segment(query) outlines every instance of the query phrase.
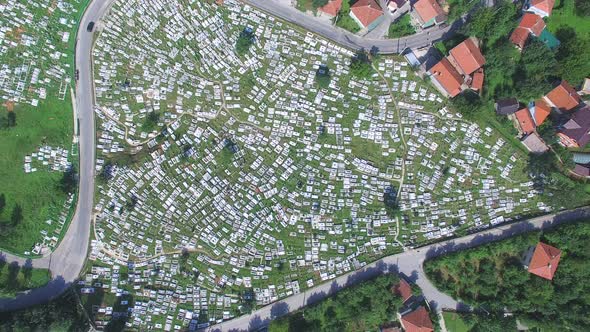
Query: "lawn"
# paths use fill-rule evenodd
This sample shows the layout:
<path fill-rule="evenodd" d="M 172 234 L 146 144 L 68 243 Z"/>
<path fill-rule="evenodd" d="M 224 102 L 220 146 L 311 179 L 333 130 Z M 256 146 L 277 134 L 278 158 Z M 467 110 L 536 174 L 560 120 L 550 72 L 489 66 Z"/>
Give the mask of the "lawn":
<path fill-rule="evenodd" d="M 344 29 L 354 33 L 358 32 L 361 29 L 357 23 L 350 16 L 350 7 L 351 1 L 343 1 L 341 9 L 336 19 L 336 26 Z"/>
<path fill-rule="evenodd" d="M 400 18 L 396 21 L 391 24 L 389 28 L 388 37 L 391 38 L 398 38 L 415 34 L 416 32 L 414 28 L 410 22 L 410 15 L 406 14 Z"/>
<path fill-rule="evenodd" d="M 17 292 L 39 287 L 40 287 L 48 283 L 51 279 L 49 270 L 45 269 L 24 268 L 18 265 L 7 264 L 3 262 L 0 262 L 0 298 L 13 297 Z"/>
<path fill-rule="evenodd" d="M 455 313 L 451 312 L 443 312 L 443 316 L 446 328 L 448 332 L 468 332 L 470 329 L 472 327 L 468 325 L 461 317 L 461 316 Z"/>
<path fill-rule="evenodd" d="M 547 26 L 550 32 L 555 33 L 563 25 L 571 27 L 581 36 L 586 37 L 590 37 L 590 27 L 589 18 L 576 15 L 575 11 L 574 2 L 576 0 L 557 0 L 551 15 L 547 20 Z"/>

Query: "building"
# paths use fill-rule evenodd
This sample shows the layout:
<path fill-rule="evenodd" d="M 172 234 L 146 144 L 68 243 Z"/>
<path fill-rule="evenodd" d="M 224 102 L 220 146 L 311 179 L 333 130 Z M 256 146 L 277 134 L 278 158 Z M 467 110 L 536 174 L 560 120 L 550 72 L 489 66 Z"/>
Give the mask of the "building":
<path fill-rule="evenodd" d="M 422 28 L 427 28 L 431 26 L 440 24 L 446 21 L 447 17 L 446 14 L 436 0 L 419 0 L 414 4 L 413 9 L 410 13 L 413 20 L 414 20 L 415 24 Z"/>
<path fill-rule="evenodd" d="M 361 28 L 368 29 L 369 31 L 375 28 L 383 19 L 383 13 L 382 9 L 376 0 L 359 0 L 351 6 L 350 11 L 350 15 Z"/>
<path fill-rule="evenodd" d="M 520 50 L 522 51 L 528 39 L 531 34 L 538 37 L 541 35 L 546 25 L 541 16 L 533 13 L 525 13 L 522 18 L 520 22 L 518 27 L 514 30 L 510 37 L 510 41 Z"/>
<path fill-rule="evenodd" d="M 496 101 L 495 106 L 496 113 L 499 115 L 508 115 L 513 114 L 518 110 L 520 106 L 518 100 L 515 98 L 509 98 L 505 99 L 501 99 Z"/>
<path fill-rule="evenodd" d="M 394 286 L 392 290 L 394 293 L 402 297 L 403 303 L 404 303 L 413 296 L 411 285 L 402 277 L 397 285 Z"/>
<path fill-rule="evenodd" d="M 449 60 L 461 75 L 470 75 L 485 65 L 485 60 L 479 48 L 477 39 L 472 36 L 450 50 L 448 58 Z"/>
<path fill-rule="evenodd" d="M 428 74 L 432 81 L 435 87 L 444 95 L 448 97 L 454 97 L 460 93 L 463 89 L 462 88 L 463 78 L 457 71 L 447 58 L 443 58 L 443 59 L 433 66 L 428 72 Z"/>
<path fill-rule="evenodd" d="M 531 0 L 526 11 L 534 13 L 542 17 L 545 17 L 550 16 L 555 3 L 555 0 Z"/>
<path fill-rule="evenodd" d="M 567 147 L 585 147 L 590 141 L 590 106 L 586 106 L 575 113 L 562 127 L 557 133 L 561 144 Z"/>
<path fill-rule="evenodd" d="M 581 100 L 580 97 L 575 90 L 571 87 L 567 81 L 563 80 L 560 84 L 547 94 L 544 98 L 547 103 L 552 107 L 556 108 L 561 112 L 568 112 L 574 109 L 579 105 Z"/>
<path fill-rule="evenodd" d="M 529 272 L 545 279 L 552 280 L 557 269 L 560 260 L 561 252 L 560 250 L 552 246 L 539 242 L 536 247 L 529 262 L 525 262 L 528 272 Z"/>
<path fill-rule="evenodd" d="M 434 331 L 432 322 L 429 316 L 428 312 L 423 306 L 419 306 L 416 310 L 402 316 L 400 321 L 402 326 L 406 332 L 432 332 Z"/>
<path fill-rule="evenodd" d="M 327 4 L 319 8 L 318 9 L 324 14 L 333 17 L 337 16 L 341 8 L 342 4 L 342 0 L 330 0 Z"/>
<path fill-rule="evenodd" d="M 529 111 L 537 127 L 543 124 L 551 112 L 551 106 L 543 99 L 537 99 L 532 105 L 529 109 Z"/>
<path fill-rule="evenodd" d="M 590 78 L 585 78 L 581 88 L 579 92 L 579 94 L 586 95 L 590 95 Z"/>
<path fill-rule="evenodd" d="M 531 133 L 521 140 L 522 144 L 532 153 L 537 154 L 541 154 L 546 152 L 550 149 L 549 148 L 542 138 L 539 135 L 536 131 L 532 133 Z"/>
<path fill-rule="evenodd" d="M 387 6 L 390 12 L 392 13 L 396 11 L 405 5 L 408 0 L 389 0 L 388 4 Z"/>
<path fill-rule="evenodd" d="M 528 109 L 527 108 L 523 108 L 516 112 L 514 115 L 517 122 L 517 128 L 521 134 L 526 135 L 530 134 L 534 132 L 536 127 L 534 122 Z"/>

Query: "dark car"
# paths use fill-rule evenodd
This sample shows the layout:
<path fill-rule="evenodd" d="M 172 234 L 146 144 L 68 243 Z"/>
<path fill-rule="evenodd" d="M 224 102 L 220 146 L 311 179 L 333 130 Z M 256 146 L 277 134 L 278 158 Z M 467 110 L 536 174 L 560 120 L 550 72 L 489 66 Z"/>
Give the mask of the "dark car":
<path fill-rule="evenodd" d="M 94 22 L 90 22 L 87 27 L 87 31 L 90 32 L 92 32 L 93 29 L 95 24 Z"/>

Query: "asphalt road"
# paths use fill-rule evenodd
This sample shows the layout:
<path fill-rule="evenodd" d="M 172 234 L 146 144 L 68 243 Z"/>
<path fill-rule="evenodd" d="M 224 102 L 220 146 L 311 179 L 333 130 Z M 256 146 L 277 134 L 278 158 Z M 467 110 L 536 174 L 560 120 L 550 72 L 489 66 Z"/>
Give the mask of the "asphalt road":
<path fill-rule="evenodd" d="M 468 308 L 468 307 L 436 289 L 426 277 L 423 270 L 423 264 L 426 259 L 496 241 L 529 231 L 549 228 L 559 224 L 590 217 L 590 206 L 578 209 L 534 218 L 512 224 L 508 224 L 463 237 L 449 240 L 408 251 L 399 254 L 388 256 L 370 264 L 359 270 L 341 276 L 330 281 L 257 310 L 250 314 L 212 326 L 207 331 L 244 331 L 255 330 L 267 325 L 271 320 L 323 299 L 338 290 L 383 273 L 401 273 L 420 286 L 426 299 L 433 310 L 451 309 L 460 310 Z"/>
<path fill-rule="evenodd" d="M 95 129 L 93 109 L 93 82 L 91 67 L 91 53 L 93 41 L 93 34 L 86 31 L 86 27 L 90 21 L 98 21 L 107 10 L 112 0 L 96 0 L 91 2 L 82 19 L 79 27 L 76 51 L 76 67 L 79 71 L 79 80 L 76 87 L 76 111 L 79 121 L 80 180 L 77 206 L 74 216 L 64 237 L 55 251 L 46 257 L 30 260 L 25 259 L 6 253 L 0 253 L 0 257 L 9 263 L 16 262 L 22 266 L 28 265 L 37 268 L 50 268 L 53 280 L 47 285 L 19 295 L 14 299 L 0 299 L 0 311 L 5 311 L 17 309 L 47 301 L 60 294 L 73 282 L 77 279 L 86 259 L 88 250 L 93 206 L 94 184 L 95 138 Z"/>

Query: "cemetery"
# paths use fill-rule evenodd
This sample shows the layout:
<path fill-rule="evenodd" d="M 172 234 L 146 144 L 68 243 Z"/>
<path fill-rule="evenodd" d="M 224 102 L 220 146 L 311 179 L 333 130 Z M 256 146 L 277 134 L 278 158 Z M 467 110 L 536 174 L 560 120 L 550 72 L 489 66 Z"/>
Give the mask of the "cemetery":
<path fill-rule="evenodd" d="M 378 258 L 462 232 L 490 227 L 516 218 L 553 210 L 533 186 L 526 170 L 527 156 L 494 130 L 465 121 L 427 81 L 420 79 L 401 56 L 372 57 L 373 75 L 368 79 L 355 77 L 350 71 L 351 58 L 355 52 L 260 12 L 236 0 L 225 0 L 222 5 L 202 1 L 158 0 L 116 1 L 107 17 L 96 26 L 97 41 L 93 52 L 97 126 L 97 180 L 94 231 L 90 257 L 91 270 L 80 283 L 82 301 L 88 301 L 99 293 L 106 298 L 91 306 L 97 326 L 121 316 L 129 328 L 168 331 L 203 327 L 235 317 L 358 268 Z M 239 55 L 233 47 L 245 30 L 255 37 L 252 45 Z M 329 73 L 329 83 L 321 86 L 316 82 L 319 68 Z"/>
<path fill-rule="evenodd" d="M 69 220 L 63 220 L 63 216 L 69 216 L 73 198 L 59 190 L 58 185 L 63 173 L 69 166 L 77 163 L 77 146 L 74 140 L 74 124 L 72 112 L 72 90 L 75 84 L 73 54 L 78 20 L 88 0 L 36 0 L 24 1 L 8 0 L 0 3 L 0 123 L 7 118 L 10 122 L 8 127 L 0 125 L 0 176 L 3 180 L 0 186 L 0 193 L 5 195 L 7 204 L 0 218 L 2 229 L 0 236 L 0 248 L 23 256 L 35 256 L 52 248 L 59 240 Z M 11 214 L 15 209 L 21 209 L 22 217 L 19 223 L 8 225 Z"/>

